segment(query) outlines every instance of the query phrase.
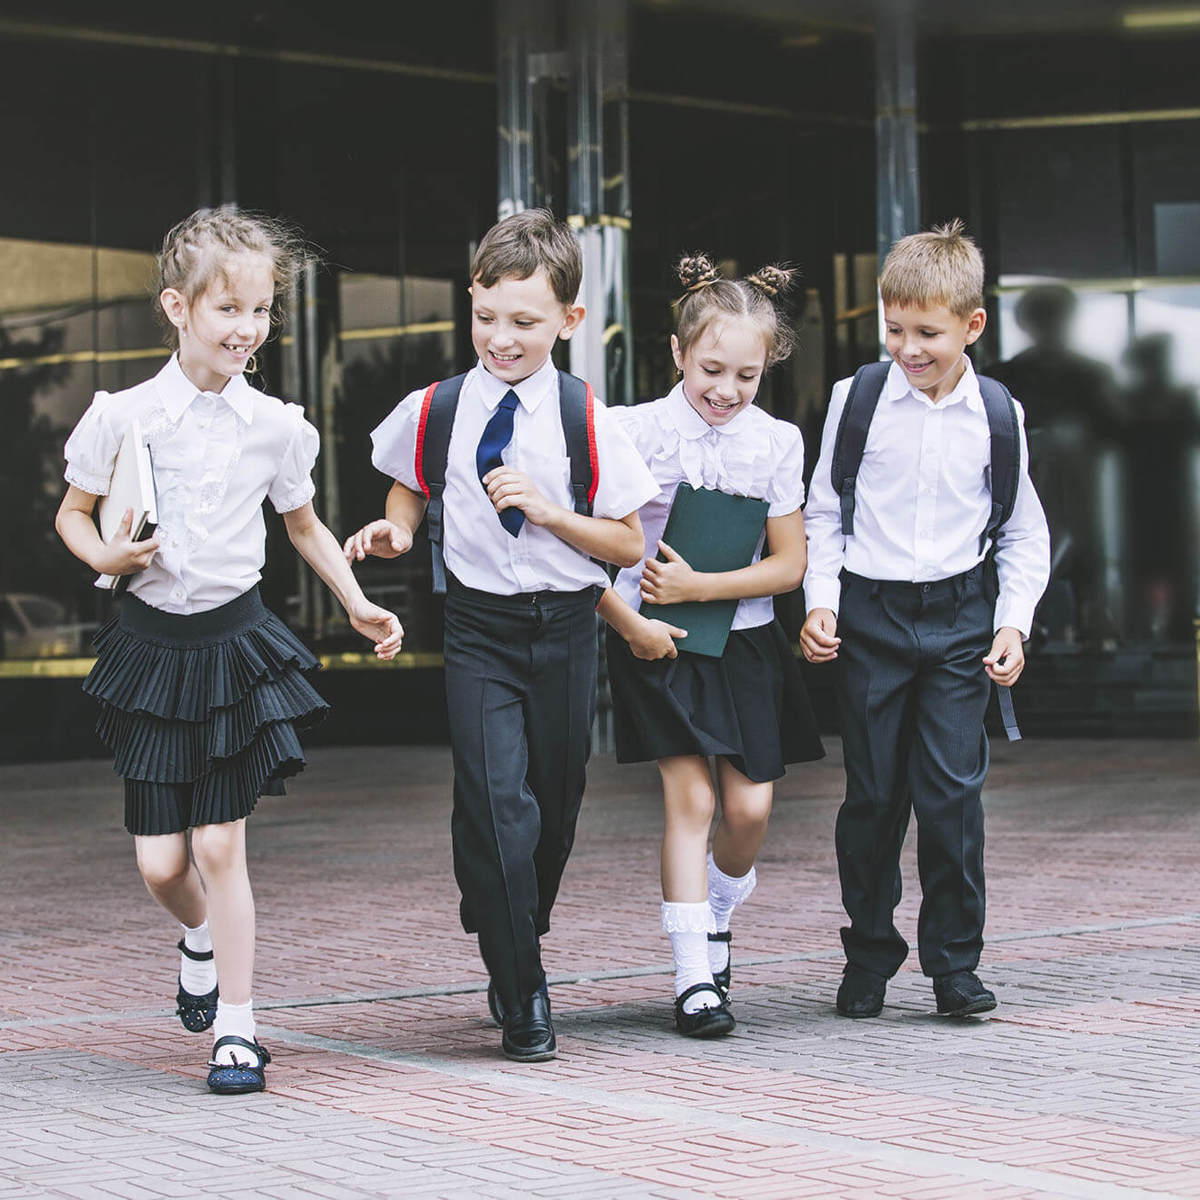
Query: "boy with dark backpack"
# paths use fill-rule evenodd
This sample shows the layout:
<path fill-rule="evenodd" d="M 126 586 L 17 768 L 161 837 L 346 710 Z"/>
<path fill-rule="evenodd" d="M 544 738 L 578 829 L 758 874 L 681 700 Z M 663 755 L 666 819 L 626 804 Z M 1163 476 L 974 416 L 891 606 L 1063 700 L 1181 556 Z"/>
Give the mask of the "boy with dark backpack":
<path fill-rule="evenodd" d="M 608 581 L 601 561 L 629 567 L 640 560 L 644 542 L 637 509 L 660 490 L 632 442 L 583 381 L 555 369 L 549 355 L 557 339 L 568 339 L 585 316 L 576 299 L 581 281 L 581 256 L 572 232 L 544 210 L 528 210 L 500 222 L 483 237 L 472 264 L 472 341 L 480 362 L 465 375 L 410 393 L 373 432 L 373 464 L 395 481 L 387 498 L 386 519 L 372 522 L 345 542 L 350 561 L 405 553 L 425 512 L 434 555 L 434 590 L 445 592 L 445 677 L 454 767 L 453 852 L 463 928 L 476 934 L 491 980 L 488 1005 L 502 1027 L 502 1050 L 511 1060 L 535 1062 L 553 1058 L 557 1049 L 539 948 L 570 850 L 583 792 L 596 694 L 597 630 L 595 607 Z"/>
<path fill-rule="evenodd" d="M 891 364 L 871 364 L 835 385 L 805 513 L 809 550 L 805 590 L 808 615 L 799 640 L 809 662 L 839 660 L 835 683 L 841 721 L 847 785 L 835 832 L 843 902 L 851 923 L 840 931 L 847 960 L 836 1002 L 840 1015 L 861 1018 L 881 1013 L 887 983 L 909 951 L 892 918 L 901 894 L 900 854 L 911 812 L 916 815 L 922 900 L 918 922 L 919 964 L 932 981 L 939 1014 L 962 1016 L 990 1011 L 997 1001 L 975 974 L 983 944 L 984 898 L 982 787 L 990 755 L 983 723 L 992 682 L 997 686 L 1010 739 L 1018 736 L 1008 691 L 1025 665 L 1022 646 L 1049 575 L 1049 540 L 1044 514 L 1029 478 L 1022 410 L 1001 385 L 976 374 L 964 352 L 984 329 L 982 255 L 959 221 L 896 242 L 879 278 Z"/>

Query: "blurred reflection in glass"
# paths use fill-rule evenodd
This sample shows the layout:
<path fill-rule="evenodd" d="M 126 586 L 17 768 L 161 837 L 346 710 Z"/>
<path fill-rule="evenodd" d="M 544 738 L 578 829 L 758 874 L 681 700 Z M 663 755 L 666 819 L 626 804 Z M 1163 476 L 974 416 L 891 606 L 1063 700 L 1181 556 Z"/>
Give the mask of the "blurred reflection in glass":
<path fill-rule="evenodd" d="M 1189 639 L 1196 608 L 1197 513 L 1196 462 L 1200 441 L 1196 389 L 1177 380 L 1173 364 L 1174 339 L 1169 333 L 1154 333 L 1135 338 L 1124 353 L 1129 380 L 1124 399 L 1130 422 L 1125 440 L 1130 499 L 1129 522 L 1132 566 L 1130 622 L 1135 635 L 1159 641 Z"/>
<path fill-rule="evenodd" d="M 1112 644 L 1121 629 L 1122 528 L 1120 519 L 1106 519 L 1107 514 L 1120 514 L 1122 481 L 1117 450 L 1122 424 L 1113 375 L 1108 366 L 1074 349 L 1073 326 L 1079 304 L 1071 288 L 1057 283 L 1031 286 L 1016 301 L 1015 318 L 1031 345 L 989 372 L 1004 382 L 1026 410 L 1031 475 L 1046 512 L 1051 534 L 1052 578 L 1035 620 L 1044 637 L 1069 643 Z"/>

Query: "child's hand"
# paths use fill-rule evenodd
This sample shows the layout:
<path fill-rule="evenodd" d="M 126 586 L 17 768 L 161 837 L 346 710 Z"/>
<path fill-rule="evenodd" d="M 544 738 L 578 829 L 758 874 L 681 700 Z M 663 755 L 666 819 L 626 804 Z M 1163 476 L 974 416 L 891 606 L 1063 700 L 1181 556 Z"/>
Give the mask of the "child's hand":
<path fill-rule="evenodd" d="M 1002 686 L 1012 686 L 1016 681 L 1022 672 L 1025 662 L 1021 632 L 1011 627 L 1002 627 L 995 634 L 990 652 L 982 659 L 987 674 L 996 683 Z"/>
<path fill-rule="evenodd" d="M 800 642 L 804 655 L 809 662 L 816 663 L 830 661 L 836 658 L 840 639 L 837 635 L 837 617 L 829 608 L 814 608 L 809 613 L 800 633 Z"/>
<path fill-rule="evenodd" d="M 99 573 L 114 576 L 122 576 L 136 573 L 148 566 L 160 545 L 156 535 L 142 541 L 131 541 L 130 534 L 132 526 L 133 512 L 132 508 L 126 510 L 113 537 L 92 565 Z"/>
<path fill-rule="evenodd" d="M 382 519 L 370 523 L 346 539 L 343 550 L 348 562 L 361 561 L 368 555 L 384 558 L 393 558 L 407 552 L 412 547 L 412 535 L 388 520 Z"/>
<path fill-rule="evenodd" d="M 666 658 L 676 658 L 679 652 L 674 639 L 687 637 L 687 631 L 673 626 L 660 620 L 644 618 L 639 615 L 639 619 L 632 629 L 627 641 L 634 656 L 639 659 L 650 661 Z"/>
<path fill-rule="evenodd" d="M 374 648 L 378 659 L 387 660 L 394 658 L 401 648 L 404 631 L 397 617 L 392 613 L 366 600 L 350 605 L 347 616 L 355 630 L 375 643 Z"/>
<path fill-rule="evenodd" d="M 666 557 L 666 562 L 655 559 L 645 560 L 641 586 L 642 601 L 657 604 L 677 603 L 704 599 L 699 589 L 700 577 L 682 557 L 663 541 L 658 541 L 658 547 Z"/>
<path fill-rule="evenodd" d="M 546 525 L 558 507 L 549 503 L 526 474 L 505 465 L 489 471 L 482 480 L 489 497 L 497 512 L 514 507 L 524 512 L 526 519 L 535 525 Z"/>

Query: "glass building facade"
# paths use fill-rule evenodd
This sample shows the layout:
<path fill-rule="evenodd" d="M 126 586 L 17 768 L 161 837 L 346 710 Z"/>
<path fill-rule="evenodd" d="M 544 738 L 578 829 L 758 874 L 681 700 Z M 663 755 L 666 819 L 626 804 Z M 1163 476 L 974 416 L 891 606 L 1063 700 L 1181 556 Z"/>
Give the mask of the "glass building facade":
<path fill-rule="evenodd" d="M 1056 576 L 1039 614 L 1034 658 L 1105 673 L 1158 662 L 1181 707 L 1165 724 L 1176 730 L 1193 718 L 1200 435 L 1200 11 L 1165 27 L 1136 19 L 1157 10 L 1140 4 L 946 5 L 754 1 L 738 8 L 686 1 L 606 5 L 535 0 L 446 0 L 442 5 L 257 2 L 231 13 L 177 11 L 136 0 L 104 10 L 76 2 L 6 4 L 0 18 L 0 120 L 11 164 L 0 198 L 0 481 L 7 518 L 0 555 L 0 702 L 11 721 L 74 722 L 75 710 L 35 688 L 78 687 L 90 636 L 110 603 L 53 534 L 65 437 L 97 389 L 118 390 L 152 374 L 167 356 L 152 315 L 153 249 L 169 226 L 199 205 L 230 202 L 286 215 L 322 249 L 322 265 L 297 287 L 289 320 L 263 358 L 262 387 L 301 403 L 322 433 L 317 510 L 339 537 L 380 513 L 388 482 L 369 466 L 369 431 L 406 392 L 470 364 L 466 274 L 474 244 L 505 202 L 519 145 L 530 196 L 596 236 L 609 294 L 597 332 L 607 402 L 630 403 L 664 394 L 674 380 L 669 353 L 671 261 L 682 252 L 705 248 L 744 271 L 780 259 L 800 265 L 800 352 L 766 381 L 760 402 L 803 427 L 813 461 L 831 383 L 879 352 L 875 284 L 881 151 L 892 138 L 876 87 L 889 39 L 907 31 L 916 109 L 907 112 L 918 160 L 912 228 L 962 215 L 987 255 L 989 324 L 975 362 L 1008 382 L 1027 410 L 1034 470 L 1053 527 Z M 264 592 L 333 667 L 354 673 L 349 702 L 396 705 L 395 674 L 359 669 L 360 642 L 271 518 Z M 428 551 L 420 543 L 407 558 L 363 566 L 367 592 L 402 615 L 413 685 L 436 690 L 441 611 L 429 593 Z M 32 733 L 10 735 L 0 755 L 29 754 L 50 743 Z M 383 717 L 362 727 L 390 736 Z"/>

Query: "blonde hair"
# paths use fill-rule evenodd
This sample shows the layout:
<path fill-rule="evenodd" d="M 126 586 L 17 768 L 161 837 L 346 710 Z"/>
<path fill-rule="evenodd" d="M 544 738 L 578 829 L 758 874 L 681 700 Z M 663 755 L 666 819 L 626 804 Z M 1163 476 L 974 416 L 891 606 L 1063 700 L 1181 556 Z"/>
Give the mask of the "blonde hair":
<path fill-rule="evenodd" d="M 315 252 L 293 226 L 278 218 L 228 205 L 199 209 L 170 229 L 157 256 L 158 273 L 155 304 L 156 315 L 164 325 L 168 344 L 178 347 L 178 332 L 163 311 L 160 298 L 163 290 L 169 288 L 178 291 L 191 304 L 206 291 L 213 282 L 224 275 L 231 257 L 240 253 L 258 253 L 269 260 L 274 280 L 274 295 L 271 318 L 274 325 L 281 323 L 285 315 L 285 300 L 294 281 L 305 265 L 316 257 Z"/>
<path fill-rule="evenodd" d="M 556 220 L 551 212 L 545 209 L 529 209 L 515 214 L 492 226 L 482 238 L 471 264 L 471 278 L 488 289 L 504 278 L 523 280 L 531 277 L 539 268 L 544 269 L 558 302 L 570 306 L 576 301 L 582 281 L 582 257 L 577 240 L 567 225 Z"/>
<path fill-rule="evenodd" d="M 767 265 L 742 279 L 725 279 L 712 260 L 704 253 L 682 256 L 675 269 L 685 290 L 676 302 L 676 332 L 681 354 L 685 354 L 715 320 L 732 317 L 741 317 L 756 323 L 764 339 L 767 368 L 786 359 L 794 347 L 795 333 L 781 317 L 777 299 L 793 284 L 797 271 L 776 265 Z"/>
<path fill-rule="evenodd" d="M 879 283 L 883 304 L 904 307 L 928 308 L 943 306 L 962 319 L 983 305 L 984 265 L 982 255 L 976 243 L 967 235 L 963 221 L 956 219 L 928 231 L 908 236 L 897 241 L 885 259 Z"/>

